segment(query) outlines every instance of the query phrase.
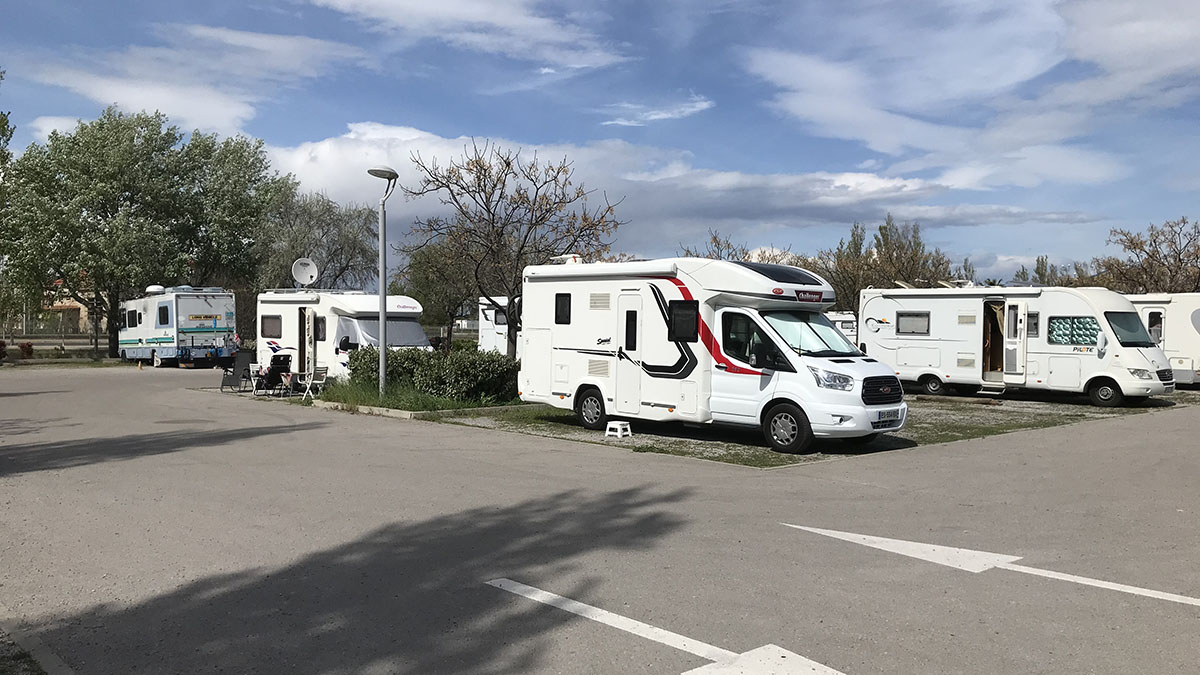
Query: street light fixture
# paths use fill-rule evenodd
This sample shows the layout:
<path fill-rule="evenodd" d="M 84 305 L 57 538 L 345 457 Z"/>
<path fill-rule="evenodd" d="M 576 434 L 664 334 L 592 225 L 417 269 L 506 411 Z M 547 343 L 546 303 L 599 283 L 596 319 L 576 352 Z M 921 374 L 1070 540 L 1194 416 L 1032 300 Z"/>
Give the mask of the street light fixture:
<path fill-rule="evenodd" d="M 378 367 L 379 391 L 381 403 L 384 397 L 386 383 L 387 317 L 386 301 L 387 295 L 386 257 L 385 240 L 386 218 L 385 203 L 395 189 L 398 173 L 390 167 L 381 165 L 367 170 L 368 175 L 387 180 L 385 192 L 379 203 L 378 222 L 378 255 L 379 333 L 378 347 L 379 355 Z"/>

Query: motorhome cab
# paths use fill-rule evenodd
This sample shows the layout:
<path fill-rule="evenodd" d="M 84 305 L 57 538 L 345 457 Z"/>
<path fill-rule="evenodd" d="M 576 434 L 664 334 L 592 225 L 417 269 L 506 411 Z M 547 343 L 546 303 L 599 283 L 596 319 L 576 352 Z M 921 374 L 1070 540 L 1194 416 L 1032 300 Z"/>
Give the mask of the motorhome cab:
<path fill-rule="evenodd" d="M 574 410 L 585 428 L 604 429 L 609 417 L 737 425 L 760 428 L 771 447 L 788 452 L 804 452 L 815 437 L 869 440 L 882 431 L 902 428 L 907 411 L 899 381 L 888 367 L 864 356 L 832 326 L 822 312 L 834 303 L 832 286 L 815 274 L 791 266 L 685 258 L 633 262 L 531 266 L 525 268 L 522 302 L 523 355 L 518 384 L 522 399 Z"/>
<path fill-rule="evenodd" d="M 234 340 L 236 315 L 234 294 L 221 288 L 184 286 L 164 287 L 159 284 L 147 287 L 145 297 L 121 302 L 119 316 L 119 354 L 123 360 L 151 362 L 155 367 L 200 361 L 229 362 L 236 350 Z"/>
<path fill-rule="evenodd" d="M 1151 338 L 1163 351 L 1170 362 L 1176 383 L 1193 384 L 1200 383 L 1200 293 L 1180 293 L 1172 294 L 1126 295 L 1140 314 Z"/>
<path fill-rule="evenodd" d="M 482 351 L 494 351 L 507 354 L 508 319 L 507 315 L 508 297 L 499 296 L 493 298 L 495 305 L 485 297 L 479 297 L 478 344 L 478 349 Z M 518 337 L 517 350 L 517 358 L 520 358 L 522 346 Z"/>
<path fill-rule="evenodd" d="M 379 297 L 358 291 L 318 290 L 297 289 L 293 290 L 269 290 L 257 296 L 257 363 L 266 365 L 276 353 L 291 355 L 291 370 L 295 373 L 311 373 L 317 366 L 327 366 L 329 377 L 347 377 L 350 352 L 362 346 L 379 346 Z M 418 322 L 422 309 L 417 301 L 408 296 L 387 296 L 386 340 L 391 348 L 415 347 L 429 349 L 430 342 Z"/>
<path fill-rule="evenodd" d="M 968 287 L 949 289 L 864 289 L 860 295 L 860 340 L 865 353 L 892 367 L 902 381 L 919 383 L 925 393 L 940 394 L 949 386 L 1001 393 L 1008 388 L 1087 392 L 1095 405 L 1112 406 L 1174 391 L 1174 381 L 1165 356 L 1151 339 L 1129 299 L 1103 288 L 1018 288 Z"/>

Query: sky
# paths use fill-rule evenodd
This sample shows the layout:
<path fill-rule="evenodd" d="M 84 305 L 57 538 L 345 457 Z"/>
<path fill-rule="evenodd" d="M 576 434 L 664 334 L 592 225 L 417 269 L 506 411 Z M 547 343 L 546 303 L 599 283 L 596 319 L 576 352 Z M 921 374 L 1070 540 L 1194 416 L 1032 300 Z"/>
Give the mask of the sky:
<path fill-rule="evenodd" d="M 879 0 L 256 0 L 77 2 L 43 0 L 5 9 L 0 27 L 0 109 L 11 111 L 16 152 L 113 104 L 129 111 L 160 110 L 182 129 L 264 138 L 274 167 L 336 200 L 376 204 L 384 185 L 364 171 L 380 162 L 395 167 L 403 184 L 415 183 L 412 153 L 445 161 L 461 154 L 470 139 L 489 140 L 545 160 L 569 159 L 594 200 L 609 198 L 623 221 L 613 249 L 647 257 L 668 256 L 718 230 L 735 241 L 811 253 L 836 244 L 854 221 L 874 227 L 887 215 L 921 223 L 927 241 L 958 259 L 970 255 L 981 276 L 1004 277 L 1042 253 L 1061 263 L 1104 254 L 1109 231 L 1193 215 L 1200 184 L 1200 3 L 1193 0 L 919 0 L 902 3 Z M 438 212 L 436 199 L 388 201 L 389 240 L 402 240 L 413 219 Z"/>

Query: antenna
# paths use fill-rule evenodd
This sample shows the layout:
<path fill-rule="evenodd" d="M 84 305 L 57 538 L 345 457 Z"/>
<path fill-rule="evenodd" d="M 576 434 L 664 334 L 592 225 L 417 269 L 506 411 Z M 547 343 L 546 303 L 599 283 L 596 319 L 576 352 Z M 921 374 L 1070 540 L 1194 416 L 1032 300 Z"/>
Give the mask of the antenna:
<path fill-rule="evenodd" d="M 304 257 L 296 260 L 291 267 L 292 278 L 302 287 L 312 284 L 317 279 L 318 273 L 318 269 L 315 263 L 309 258 Z"/>

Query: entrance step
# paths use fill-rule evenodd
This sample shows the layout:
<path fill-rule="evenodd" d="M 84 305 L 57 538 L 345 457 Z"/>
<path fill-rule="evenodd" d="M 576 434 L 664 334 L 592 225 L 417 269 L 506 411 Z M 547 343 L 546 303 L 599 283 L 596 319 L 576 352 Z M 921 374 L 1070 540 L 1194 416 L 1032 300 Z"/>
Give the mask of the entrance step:
<path fill-rule="evenodd" d="M 990 383 L 984 383 L 978 391 L 978 394 L 983 395 L 988 395 L 997 396 L 1001 395 L 1005 392 L 1006 388 L 1004 384 Z"/>

